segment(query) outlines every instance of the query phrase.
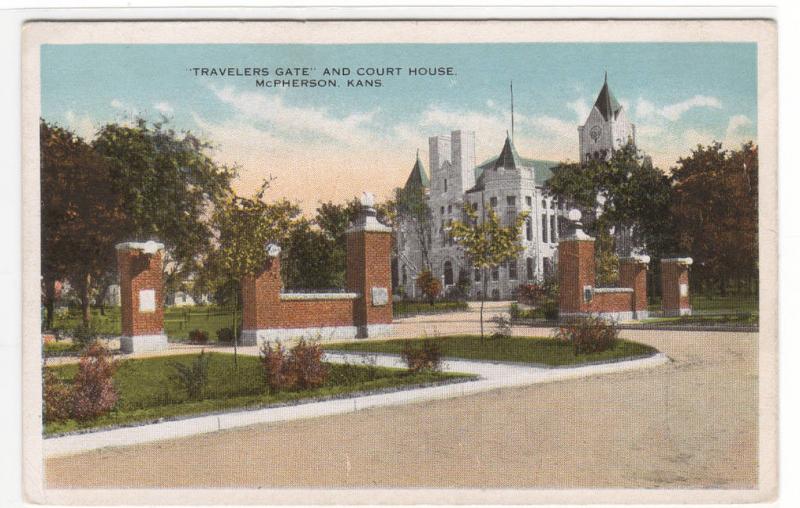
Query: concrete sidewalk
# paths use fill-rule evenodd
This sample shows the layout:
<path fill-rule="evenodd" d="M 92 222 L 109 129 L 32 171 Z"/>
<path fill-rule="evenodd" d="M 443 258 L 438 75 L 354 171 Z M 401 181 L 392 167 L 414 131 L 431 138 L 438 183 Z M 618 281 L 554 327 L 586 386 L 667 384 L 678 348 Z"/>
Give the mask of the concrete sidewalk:
<path fill-rule="evenodd" d="M 665 354 L 659 354 L 646 358 L 567 368 L 547 368 L 517 364 L 456 360 L 443 361 L 442 371 L 465 373 L 479 376 L 479 380 L 346 398 L 328 400 L 254 410 L 215 414 L 145 425 L 57 437 L 45 439 L 43 444 L 45 457 L 52 457 L 103 448 L 123 446 L 195 435 L 263 423 L 283 422 L 358 411 L 363 409 L 398 405 L 464 396 L 506 387 L 523 386 L 647 368 L 663 364 L 669 361 Z M 398 356 L 349 353 L 326 353 L 324 360 L 337 363 L 363 364 L 367 362 L 386 367 L 405 367 Z M 242 354 L 257 354 L 254 348 L 247 348 Z"/>

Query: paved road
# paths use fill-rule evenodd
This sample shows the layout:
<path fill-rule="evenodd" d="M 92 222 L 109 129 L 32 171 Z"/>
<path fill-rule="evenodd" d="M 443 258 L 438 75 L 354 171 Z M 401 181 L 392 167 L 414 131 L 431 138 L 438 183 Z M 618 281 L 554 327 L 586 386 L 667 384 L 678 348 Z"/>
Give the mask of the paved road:
<path fill-rule="evenodd" d="M 50 459 L 45 463 L 48 487 L 376 487 L 670 487 L 675 488 L 708 487 L 749 488 L 757 482 L 757 333 L 624 331 L 622 336 L 651 344 L 670 356 L 675 362 L 652 369 L 518 388 L 506 388 L 476 395 L 300 421 L 262 425 L 187 438 Z M 402 321 L 398 327 L 398 335 L 475 330 L 474 314 L 460 321 L 455 314 L 446 321 L 421 317 Z M 546 334 L 548 330 L 518 329 L 519 334 Z"/>

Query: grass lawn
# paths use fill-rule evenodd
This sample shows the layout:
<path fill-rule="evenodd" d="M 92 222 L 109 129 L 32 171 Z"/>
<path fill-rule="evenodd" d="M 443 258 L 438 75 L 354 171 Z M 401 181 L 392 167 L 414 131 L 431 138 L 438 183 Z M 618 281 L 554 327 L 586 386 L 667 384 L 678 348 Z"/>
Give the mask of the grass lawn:
<path fill-rule="evenodd" d="M 233 310 L 213 305 L 185 307 L 169 307 L 165 308 L 164 324 L 165 332 L 172 340 L 186 340 L 191 330 L 198 329 L 206 331 L 210 341 L 216 341 L 217 331 L 222 328 L 232 328 L 233 320 Z M 120 307 L 106 307 L 104 316 L 96 309 L 92 309 L 92 323 L 101 335 L 119 335 L 121 331 Z M 71 330 L 80 324 L 80 311 L 76 309 L 70 309 L 65 315 L 57 315 L 54 320 L 54 328 L 64 330 Z M 241 310 L 237 322 L 241 320 Z"/>
<path fill-rule="evenodd" d="M 443 356 L 467 359 L 544 364 L 551 366 L 562 366 L 593 362 L 607 361 L 653 354 L 657 352 L 655 348 L 635 342 L 619 339 L 613 348 L 599 353 L 575 355 L 572 346 L 562 341 L 541 337 L 510 337 L 494 339 L 487 337 L 482 344 L 479 335 L 455 335 L 439 337 L 432 339 L 440 346 Z M 396 340 L 358 342 L 322 345 L 327 350 L 354 351 L 399 354 L 407 340 L 395 339 Z"/>
<path fill-rule="evenodd" d="M 758 295 L 750 296 L 740 296 L 738 295 L 718 296 L 691 295 L 690 300 L 693 309 L 699 311 L 710 312 L 749 313 L 753 313 L 757 314 L 759 310 L 758 299 Z M 648 306 L 649 311 L 661 311 L 661 306 L 660 298 L 655 298 Z"/>
<path fill-rule="evenodd" d="M 744 313 L 740 314 L 714 315 L 703 315 L 683 316 L 650 318 L 642 321 L 643 324 L 655 324 L 709 326 L 720 325 L 732 325 L 730 326 L 742 325 L 751 326 L 759 324 L 758 313 Z"/>
<path fill-rule="evenodd" d="M 81 347 L 77 344 L 73 344 L 72 342 L 60 341 L 54 341 L 50 342 L 44 343 L 43 348 L 45 355 L 52 354 L 57 355 L 61 353 L 76 353 L 80 351 Z"/>
<path fill-rule="evenodd" d="M 73 431 L 79 429 L 111 426 L 146 422 L 161 419 L 235 409 L 260 407 L 308 398 L 329 397 L 350 393 L 379 390 L 388 388 L 465 379 L 469 375 L 446 373 L 430 373 L 412 374 L 405 370 L 379 367 L 329 364 L 329 375 L 325 384 L 318 389 L 294 392 L 283 392 L 273 395 L 266 393 L 258 357 L 239 355 L 239 373 L 235 373 L 232 353 L 209 353 L 209 381 L 204 400 L 190 401 L 186 394 L 171 378 L 171 363 L 178 362 L 189 365 L 198 355 L 185 355 L 122 361 L 113 379 L 119 395 L 116 409 L 107 415 L 88 422 L 67 421 L 45 423 L 44 435 Z M 77 370 L 77 364 L 47 367 L 65 381 L 71 381 Z"/>

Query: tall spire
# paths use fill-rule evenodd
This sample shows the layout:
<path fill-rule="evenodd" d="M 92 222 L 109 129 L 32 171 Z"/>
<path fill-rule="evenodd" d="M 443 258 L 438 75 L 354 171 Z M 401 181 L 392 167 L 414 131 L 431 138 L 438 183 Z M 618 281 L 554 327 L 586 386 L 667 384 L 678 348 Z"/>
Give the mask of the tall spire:
<path fill-rule="evenodd" d="M 513 141 L 514 135 L 514 107 L 513 86 L 513 79 L 510 83 L 510 87 L 511 109 L 511 138 Z"/>
<path fill-rule="evenodd" d="M 606 121 L 607 120 L 615 118 L 621 107 L 610 90 L 607 80 L 607 70 L 604 76 L 604 83 L 596 100 L 595 105 Z"/>

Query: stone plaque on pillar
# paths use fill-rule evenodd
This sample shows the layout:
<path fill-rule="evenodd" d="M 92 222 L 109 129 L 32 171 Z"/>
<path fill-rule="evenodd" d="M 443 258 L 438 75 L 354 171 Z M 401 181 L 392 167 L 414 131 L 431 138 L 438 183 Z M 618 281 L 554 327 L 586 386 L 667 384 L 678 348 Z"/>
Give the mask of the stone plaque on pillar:
<path fill-rule="evenodd" d="M 375 306 L 382 306 L 387 305 L 388 301 L 388 289 L 384 287 L 373 287 L 371 291 L 372 291 L 372 304 Z"/>

